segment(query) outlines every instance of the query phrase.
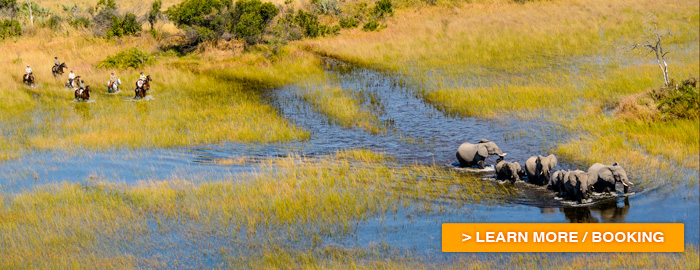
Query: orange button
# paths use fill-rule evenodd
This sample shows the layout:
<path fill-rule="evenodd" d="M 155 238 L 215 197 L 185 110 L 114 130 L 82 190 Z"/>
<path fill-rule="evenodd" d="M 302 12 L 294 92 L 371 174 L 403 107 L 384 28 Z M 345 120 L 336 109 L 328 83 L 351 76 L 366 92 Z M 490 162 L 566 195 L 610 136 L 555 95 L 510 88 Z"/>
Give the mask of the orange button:
<path fill-rule="evenodd" d="M 684 223 L 581 223 L 577 224 L 565 223 L 442 223 L 442 252 L 449 252 L 684 252 Z"/>

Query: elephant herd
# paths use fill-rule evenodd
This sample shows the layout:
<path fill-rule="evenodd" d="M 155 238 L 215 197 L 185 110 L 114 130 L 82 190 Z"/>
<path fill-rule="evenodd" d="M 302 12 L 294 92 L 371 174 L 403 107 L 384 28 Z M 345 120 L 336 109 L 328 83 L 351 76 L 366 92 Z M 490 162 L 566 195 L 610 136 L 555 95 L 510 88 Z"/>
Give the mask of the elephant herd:
<path fill-rule="evenodd" d="M 625 171 L 617 162 L 611 165 L 606 165 L 599 163 L 593 164 L 587 171 L 577 170 L 553 170 L 557 165 L 557 159 L 555 155 L 543 156 L 539 155 L 528 158 L 524 168 L 517 162 L 509 162 L 504 160 L 505 153 L 493 142 L 483 139 L 475 144 L 465 143 L 460 146 L 456 154 L 460 167 L 478 166 L 481 170 L 485 168 L 484 161 L 490 155 L 499 155 L 495 168 L 497 180 L 506 180 L 514 183 L 522 177 L 527 177 L 527 181 L 531 184 L 542 186 L 547 185 L 549 189 L 564 195 L 580 203 L 589 198 L 592 192 L 616 192 L 616 183 L 621 183 L 626 194 L 631 184 Z"/>

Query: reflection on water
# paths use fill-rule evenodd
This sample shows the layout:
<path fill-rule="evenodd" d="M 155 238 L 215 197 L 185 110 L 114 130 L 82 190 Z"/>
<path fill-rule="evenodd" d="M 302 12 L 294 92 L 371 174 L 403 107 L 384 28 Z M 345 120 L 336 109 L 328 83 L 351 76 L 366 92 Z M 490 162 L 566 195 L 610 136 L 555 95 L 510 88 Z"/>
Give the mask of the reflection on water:
<path fill-rule="evenodd" d="M 605 222 L 624 222 L 630 207 L 629 199 L 625 196 L 621 203 L 616 200 L 607 200 L 594 206 L 586 207 L 563 207 L 559 209 L 565 216 L 567 220 L 573 223 L 598 223 L 602 221 Z"/>

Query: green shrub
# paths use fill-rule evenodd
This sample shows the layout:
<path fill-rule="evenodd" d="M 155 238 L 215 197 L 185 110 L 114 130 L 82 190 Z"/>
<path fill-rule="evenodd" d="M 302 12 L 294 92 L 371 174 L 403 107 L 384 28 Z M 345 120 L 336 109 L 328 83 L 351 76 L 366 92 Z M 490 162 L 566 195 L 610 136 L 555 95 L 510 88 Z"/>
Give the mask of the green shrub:
<path fill-rule="evenodd" d="M 338 25 L 331 27 L 323 24 L 319 22 L 317 16 L 311 13 L 299 10 L 297 14 L 294 18 L 294 22 L 301 28 L 303 35 L 307 37 L 314 38 L 319 36 L 323 36 L 327 35 L 336 34 L 340 31 L 340 26 Z"/>
<path fill-rule="evenodd" d="M 8 37 L 19 36 L 22 34 L 22 30 L 20 25 L 19 22 L 10 20 L 3 20 L 0 24 L 0 38 L 4 39 Z"/>
<path fill-rule="evenodd" d="M 62 24 L 63 19 L 61 16 L 57 15 L 52 15 L 46 23 L 46 26 L 51 29 L 55 30 L 59 30 L 61 27 L 61 22 Z"/>
<path fill-rule="evenodd" d="M 657 102 L 657 107 L 661 113 L 663 118 L 668 119 L 680 118 L 683 119 L 698 119 L 700 114 L 699 106 L 700 102 L 698 88 L 698 78 L 691 78 L 677 85 L 672 82 L 669 87 L 664 87 L 660 89 L 652 91 L 650 94 Z"/>
<path fill-rule="evenodd" d="M 375 3 L 374 14 L 377 16 L 381 18 L 385 16 L 386 15 L 393 16 L 394 12 L 393 14 L 392 4 L 391 0 L 380 0 Z"/>
<path fill-rule="evenodd" d="M 153 62 L 154 60 L 150 55 L 142 51 L 137 48 L 131 48 L 129 49 L 123 50 L 114 55 L 109 56 L 105 59 L 98 63 L 97 67 L 102 68 L 119 68 L 123 69 L 130 68 L 134 68 L 134 69 L 142 67 Z"/>
<path fill-rule="evenodd" d="M 216 40 L 225 32 L 226 28 L 230 21 L 230 10 L 233 4 L 231 0 L 187 0 L 169 8 L 164 12 L 173 23 L 179 28 L 185 30 L 188 43 L 185 47 L 189 48 L 193 48 L 202 41 L 212 40 Z"/>
<path fill-rule="evenodd" d="M 68 21 L 68 24 L 74 27 L 75 28 L 87 28 L 91 25 L 90 20 L 84 17 L 78 17 Z"/>
<path fill-rule="evenodd" d="M 244 40 L 248 44 L 254 44 L 259 42 L 262 38 L 263 32 L 273 19 L 280 11 L 271 3 L 263 3 L 259 0 L 241 0 L 236 3 L 231 16 L 231 30 L 237 38 Z"/>
<path fill-rule="evenodd" d="M 141 24 L 137 20 L 136 15 L 132 13 L 127 13 L 122 17 L 116 15 L 112 17 L 112 22 L 111 26 L 107 32 L 107 37 L 121 37 L 127 35 L 135 35 L 142 30 Z"/>
<path fill-rule="evenodd" d="M 17 8 L 16 4 L 16 0 L 0 0 L 0 9 L 15 9 Z"/>
<path fill-rule="evenodd" d="M 354 28 L 358 26 L 359 25 L 359 21 L 353 17 L 346 17 L 340 19 L 339 22 L 340 27 L 345 28 Z"/>
<path fill-rule="evenodd" d="M 362 30 L 365 31 L 376 31 L 379 27 L 379 23 L 375 20 L 371 20 L 364 24 Z"/>
<path fill-rule="evenodd" d="M 232 3 L 230 0 L 187 0 L 167 9 L 165 12 L 169 19 L 178 26 L 195 26 L 204 27 L 212 29 L 218 26 L 221 20 L 219 17 L 223 14 L 225 10 L 231 7 Z"/>

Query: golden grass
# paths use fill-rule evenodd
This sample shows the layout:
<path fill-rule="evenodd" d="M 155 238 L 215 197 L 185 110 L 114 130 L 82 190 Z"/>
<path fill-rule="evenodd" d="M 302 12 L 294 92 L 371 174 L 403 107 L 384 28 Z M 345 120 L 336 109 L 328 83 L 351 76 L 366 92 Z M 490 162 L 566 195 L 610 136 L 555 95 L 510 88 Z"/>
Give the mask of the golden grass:
<path fill-rule="evenodd" d="M 187 241 L 194 241 L 232 231 L 244 233 L 249 240 L 233 248 L 244 250 L 251 248 L 262 251 L 301 238 L 317 241 L 328 235 L 339 236 L 350 234 L 357 223 L 374 216 L 394 213 L 401 207 L 415 205 L 418 212 L 452 211 L 465 203 L 475 203 L 505 196 L 508 191 L 502 187 L 438 167 L 416 165 L 404 168 L 391 166 L 376 154 L 369 155 L 366 151 L 347 150 L 338 156 L 362 156 L 365 161 L 339 159 L 333 156 L 320 160 L 306 160 L 292 157 L 265 162 L 260 173 L 240 176 L 233 179 L 194 185 L 186 181 L 150 182 L 132 186 L 124 186 L 102 183 L 51 185 L 14 195 L 2 194 L 3 202 L 0 206 L 0 251 L 4 255 L 0 267 L 89 267 L 96 264 L 103 268 L 121 268 L 143 263 L 141 259 L 112 247 L 127 247 L 144 237 L 157 237 L 162 232 L 180 226 Z M 453 198 L 451 207 L 442 204 L 444 197 Z M 258 235 L 267 240 L 259 242 L 253 239 Z M 224 237 L 236 239 L 240 236 L 233 234 Z M 429 185 L 416 185 L 425 182 Z"/>
<path fill-rule="evenodd" d="M 398 254 L 382 255 L 393 250 L 381 245 L 377 245 L 371 248 L 363 249 L 355 249 L 339 247 L 326 247 L 317 255 L 296 251 L 288 251 L 275 249 L 257 258 L 236 258 L 231 255 L 226 264 L 232 267 L 244 265 L 269 269 L 346 269 L 350 268 L 355 269 L 621 269 L 697 269 L 699 265 L 698 247 L 693 245 L 686 245 L 685 252 L 681 253 L 584 253 L 563 255 L 550 253 L 520 253 L 507 256 L 501 255 L 487 255 L 463 254 L 453 261 L 447 262 L 432 262 L 406 254 Z"/>
<path fill-rule="evenodd" d="M 309 133 L 288 123 L 276 110 L 261 101 L 259 86 L 225 79 L 212 72 L 203 71 L 186 65 L 187 60 L 165 55 L 158 56 L 155 64 L 136 70 L 96 69 L 96 64 L 110 54 L 132 47 L 152 48 L 157 44 L 151 37 L 138 37 L 112 41 L 81 36 L 64 38 L 52 32 L 43 30 L 35 36 L 23 37 L 17 41 L 3 41 L 2 46 L 10 57 L 0 63 L 0 97 L 4 98 L 0 123 L 4 128 L 1 159 L 16 157 L 18 153 L 35 150 L 54 150 L 167 147 L 225 141 L 250 142 L 272 142 L 308 139 Z M 248 67 L 248 71 L 236 74 L 253 82 L 260 80 L 281 84 L 320 71 L 312 55 L 293 52 L 281 62 L 259 61 L 263 64 L 253 66 L 243 63 L 238 65 Z M 72 103 L 73 92 L 62 87 L 65 81 L 53 79 L 50 69 L 55 54 L 92 87 L 94 103 Z M 133 95 L 134 81 L 141 69 L 154 78 L 151 95 L 156 100 L 133 102 L 126 100 Z M 110 71 L 122 79 L 122 92 L 117 96 L 104 95 Z M 32 65 L 39 84 L 37 88 L 25 88 L 20 79 L 27 64 Z M 210 64 L 196 55 L 190 57 L 194 63 Z M 233 59 L 226 63 L 245 62 L 240 59 Z M 256 73 L 273 75 L 252 76 Z"/>
<path fill-rule="evenodd" d="M 319 86 L 317 87 L 311 86 L 306 90 L 300 96 L 315 109 L 328 117 L 330 123 L 336 123 L 344 127 L 355 127 L 360 128 L 374 134 L 386 131 L 384 127 L 380 124 L 378 118 L 369 110 L 361 105 L 357 96 L 350 92 L 336 86 Z"/>

